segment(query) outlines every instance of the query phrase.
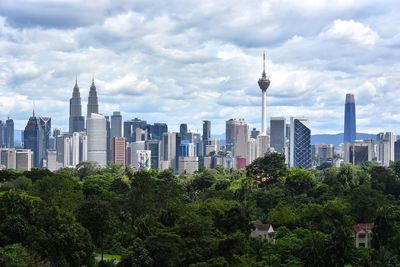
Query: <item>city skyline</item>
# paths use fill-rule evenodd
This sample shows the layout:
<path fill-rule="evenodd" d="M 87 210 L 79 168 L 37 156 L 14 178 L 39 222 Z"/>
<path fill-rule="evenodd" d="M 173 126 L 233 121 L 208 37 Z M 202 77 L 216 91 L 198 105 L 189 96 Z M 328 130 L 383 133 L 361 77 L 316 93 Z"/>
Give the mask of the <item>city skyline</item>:
<path fill-rule="evenodd" d="M 272 117 L 305 116 L 309 118 L 313 134 L 343 132 L 343 98 L 346 93 L 353 93 L 357 99 L 357 128 L 359 132 L 399 131 L 396 108 L 400 103 L 395 90 L 399 83 L 397 58 L 399 7 L 394 0 L 377 4 L 372 1 L 322 2 L 318 5 L 309 1 L 299 4 L 293 2 L 281 7 L 277 1 L 267 1 L 260 6 L 238 2 L 223 6 L 231 12 L 226 12 L 212 3 L 197 3 L 188 8 L 172 1 L 168 6 L 142 3 L 124 3 L 112 6 L 107 0 L 96 6 L 89 3 L 79 4 L 73 1 L 49 2 L 42 1 L 37 3 L 27 1 L 19 4 L 7 0 L 0 3 L 0 46 L 4 52 L 0 59 L 3 65 L 0 71 L 0 118 L 14 118 L 15 129 L 23 129 L 31 113 L 32 100 L 36 100 L 36 114 L 51 117 L 53 126 L 68 131 L 68 104 L 77 74 L 82 103 L 82 114 L 86 114 L 87 96 L 94 73 L 101 114 L 111 116 L 113 111 L 120 111 L 124 121 L 137 117 L 150 123 L 166 122 L 172 131 L 178 131 L 180 123 L 187 123 L 190 130 L 200 133 L 203 119 L 213 122 L 213 134 L 223 134 L 226 120 L 233 118 L 245 118 L 251 128 L 260 129 L 260 92 L 257 83 L 262 67 L 260 55 L 265 48 L 267 57 L 266 69 L 273 82 L 268 90 L 267 105 L 267 121 Z M 304 23 L 291 28 L 284 20 L 296 13 Z"/>

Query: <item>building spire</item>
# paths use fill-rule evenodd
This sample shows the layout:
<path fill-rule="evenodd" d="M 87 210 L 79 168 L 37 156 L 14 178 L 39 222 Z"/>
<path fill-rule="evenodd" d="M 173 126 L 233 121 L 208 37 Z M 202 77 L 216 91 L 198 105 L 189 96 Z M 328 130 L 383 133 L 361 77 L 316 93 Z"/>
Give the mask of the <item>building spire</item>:
<path fill-rule="evenodd" d="M 92 84 L 94 84 L 94 74 L 92 74 Z"/>
<path fill-rule="evenodd" d="M 263 56 L 263 68 L 262 77 L 265 78 L 266 78 L 265 65 L 265 51 L 264 49 Z"/>
<path fill-rule="evenodd" d="M 35 116 L 35 100 L 33 100 L 33 114 L 32 112 L 34 118 Z"/>

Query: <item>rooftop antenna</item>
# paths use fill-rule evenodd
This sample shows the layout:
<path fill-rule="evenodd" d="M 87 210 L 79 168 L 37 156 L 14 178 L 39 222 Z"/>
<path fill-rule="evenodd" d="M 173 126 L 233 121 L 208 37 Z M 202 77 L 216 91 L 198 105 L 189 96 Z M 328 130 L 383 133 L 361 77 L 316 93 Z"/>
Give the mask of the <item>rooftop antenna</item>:
<path fill-rule="evenodd" d="M 264 49 L 263 56 L 263 70 L 262 77 L 266 77 L 265 66 L 265 51 Z"/>

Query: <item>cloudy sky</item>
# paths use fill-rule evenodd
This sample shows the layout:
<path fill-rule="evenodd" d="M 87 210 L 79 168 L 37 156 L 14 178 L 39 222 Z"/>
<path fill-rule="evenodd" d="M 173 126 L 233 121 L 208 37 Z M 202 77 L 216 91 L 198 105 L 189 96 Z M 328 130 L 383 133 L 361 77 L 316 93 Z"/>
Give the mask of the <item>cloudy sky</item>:
<path fill-rule="evenodd" d="M 396 0 L 318 0 L 219 1 L 209 0 L 195 1 L 185 0 L 151 1 L 147 0 L 127 1 L 98 0 L 94 1 L 68 0 L 0 0 L 0 118 L 13 117 L 17 128 L 22 130 L 32 111 L 32 101 L 36 100 L 36 113 L 42 116 L 52 116 L 52 125 L 67 130 L 69 102 L 77 73 L 85 115 L 88 93 L 93 73 L 98 91 L 101 114 L 109 115 L 115 110 L 121 110 L 124 120 L 137 117 L 151 122 L 167 122 L 174 131 L 180 123 L 187 123 L 192 131 L 201 131 L 202 119 L 212 120 L 213 134 L 223 133 L 226 119 L 244 117 L 252 127 L 260 127 L 261 94 L 257 82 L 262 70 L 262 51 L 267 50 L 267 72 L 271 79 L 271 85 L 268 91 L 268 116 L 309 116 L 313 133 L 336 133 L 342 131 L 345 94 L 351 92 L 355 94 L 357 107 L 357 127 L 359 132 L 400 131 L 399 96 L 400 74 L 400 2 Z"/>

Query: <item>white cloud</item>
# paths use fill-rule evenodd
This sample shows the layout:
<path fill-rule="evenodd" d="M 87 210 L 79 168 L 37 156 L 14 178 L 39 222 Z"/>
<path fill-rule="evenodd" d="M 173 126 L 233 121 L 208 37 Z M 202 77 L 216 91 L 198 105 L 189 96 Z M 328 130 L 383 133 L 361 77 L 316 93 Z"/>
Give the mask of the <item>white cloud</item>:
<path fill-rule="evenodd" d="M 362 24 L 353 20 L 342 20 L 338 19 L 333 22 L 329 29 L 322 33 L 321 32 L 321 37 L 328 39 L 342 41 L 346 42 L 346 41 L 354 43 L 358 45 L 370 48 L 374 46 L 379 40 L 379 35 L 368 26 Z"/>
<path fill-rule="evenodd" d="M 187 122 L 192 129 L 200 129 L 202 119 L 212 119 L 214 133 L 224 132 L 226 119 L 243 116 L 254 127 L 260 127 L 260 92 L 257 81 L 261 73 L 261 55 L 264 48 L 267 53 L 267 71 L 271 78 L 271 85 L 268 91 L 268 116 L 309 115 L 313 132 L 341 132 L 343 125 L 343 108 L 345 93 L 352 92 L 356 94 L 357 110 L 360 131 L 390 130 L 400 132 L 399 124 L 395 116 L 400 100 L 397 96 L 400 69 L 397 60 L 400 56 L 398 30 L 392 23 L 399 21 L 400 9 L 395 0 L 382 0 L 379 4 L 372 0 L 303 1 L 253 0 L 184 2 L 173 0 L 164 3 L 157 1 L 120 1 L 102 0 L 95 3 L 76 1 L 18 1 L 0 0 L 0 118 L 11 115 L 17 120 L 17 128 L 23 128 L 31 112 L 31 101 L 36 98 L 38 113 L 52 116 L 54 126 L 66 128 L 68 120 L 68 106 L 76 73 L 80 87 L 84 114 L 92 74 L 94 74 L 100 102 L 100 111 L 106 115 L 120 108 L 125 119 L 139 117 L 150 122 L 166 121 L 174 131 L 181 122 Z"/>

